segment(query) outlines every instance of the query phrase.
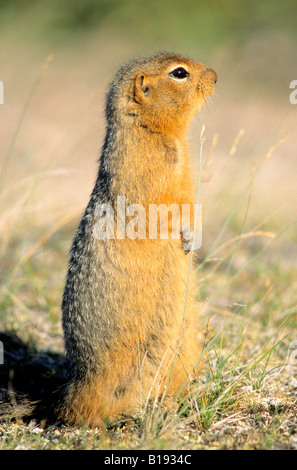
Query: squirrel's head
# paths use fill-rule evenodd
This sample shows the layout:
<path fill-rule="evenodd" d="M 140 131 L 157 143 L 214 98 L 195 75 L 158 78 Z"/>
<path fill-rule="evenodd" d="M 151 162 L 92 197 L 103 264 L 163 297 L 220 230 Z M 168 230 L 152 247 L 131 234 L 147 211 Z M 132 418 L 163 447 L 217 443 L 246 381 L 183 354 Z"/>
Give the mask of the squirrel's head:
<path fill-rule="evenodd" d="M 215 71 L 205 65 L 175 54 L 162 53 L 149 58 L 137 60 L 120 69 L 111 85 L 108 95 L 106 112 L 107 120 L 117 120 L 124 125 L 131 126 L 135 125 L 146 127 L 152 131 L 163 132 L 177 132 L 186 128 L 195 114 L 201 110 L 207 100 L 214 92 L 217 75 Z"/>

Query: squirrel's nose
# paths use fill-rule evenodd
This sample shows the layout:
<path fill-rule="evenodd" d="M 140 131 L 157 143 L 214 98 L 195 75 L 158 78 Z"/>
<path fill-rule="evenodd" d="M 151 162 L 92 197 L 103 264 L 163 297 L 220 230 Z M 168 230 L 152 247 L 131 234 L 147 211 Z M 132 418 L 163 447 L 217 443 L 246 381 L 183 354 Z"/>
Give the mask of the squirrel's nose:
<path fill-rule="evenodd" d="M 206 69 L 204 73 L 204 74 L 210 76 L 208 77 L 212 78 L 215 84 L 217 83 L 218 77 L 217 73 L 212 69 L 210 68 L 206 68 Z"/>

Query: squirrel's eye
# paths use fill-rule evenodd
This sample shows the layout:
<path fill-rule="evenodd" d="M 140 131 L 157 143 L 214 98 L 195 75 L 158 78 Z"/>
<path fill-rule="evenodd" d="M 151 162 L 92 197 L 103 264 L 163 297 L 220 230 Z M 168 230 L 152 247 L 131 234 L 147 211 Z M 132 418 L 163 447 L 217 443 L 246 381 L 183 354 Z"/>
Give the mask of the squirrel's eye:
<path fill-rule="evenodd" d="M 179 67 L 170 72 L 170 74 L 171 76 L 178 79 L 183 79 L 189 76 L 189 72 L 187 72 L 183 67 Z"/>

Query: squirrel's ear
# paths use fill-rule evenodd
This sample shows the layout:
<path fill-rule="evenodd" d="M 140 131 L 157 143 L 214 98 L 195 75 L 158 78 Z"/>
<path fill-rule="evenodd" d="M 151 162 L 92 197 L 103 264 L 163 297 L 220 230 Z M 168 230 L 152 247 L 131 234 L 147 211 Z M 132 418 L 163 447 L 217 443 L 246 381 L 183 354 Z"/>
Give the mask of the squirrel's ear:
<path fill-rule="evenodd" d="M 150 89 L 149 82 L 148 78 L 142 73 L 140 73 L 136 76 L 134 86 L 134 98 L 137 103 L 142 103 L 145 99 L 149 97 L 150 93 Z"/>

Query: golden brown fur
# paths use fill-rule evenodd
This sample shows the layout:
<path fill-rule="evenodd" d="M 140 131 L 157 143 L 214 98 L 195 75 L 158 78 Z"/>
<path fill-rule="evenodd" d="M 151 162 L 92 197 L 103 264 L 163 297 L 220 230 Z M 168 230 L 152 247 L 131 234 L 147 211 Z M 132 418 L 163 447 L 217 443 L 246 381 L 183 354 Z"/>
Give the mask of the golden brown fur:
<path fill-rule="evenodd" d="M 149 58 L 137 60 L 120 69 L 109 89 L 106 108 L 107 130 L 101 157 L 98 176 L 90 201 L 79 226 L 72 248 L 66 285 L 63 300 L 63 324 L 70 378 L 62 414 L 70 422 L 84 422 L 92 426 L 99 425 L 103 420 L 136 410 L 151 395 L 163 393 L 165 388 L 170 393 L 177 393 L 184 381 L 188 379 L 199 359 L 200 354 L 198 312 L 195 303 L 195 292 L 193 274 L 185 318 L 184 311 L 190 257 L 185 254 L 181 240 L 173 239 L 118 239 L 116 230 L 114 239 L 100 240 L 94 236 L 94 228 L 97 222 L 96 207 L 99 203 L 108 203 L 116 210 L 118 196 L 124 196 L 126 204 L 142 204 L 149 214 L 148 204 L 189 204 L 194 205 L 194 190 L 190 175 L 186 135 L 189 123 L 215 89 L 216 74 L 212 69 L 184 57 L 171 54 L 160 54 Z M 181 80 L 171 76 L 170 71 L 182 66 L 191 75 Z"/>

